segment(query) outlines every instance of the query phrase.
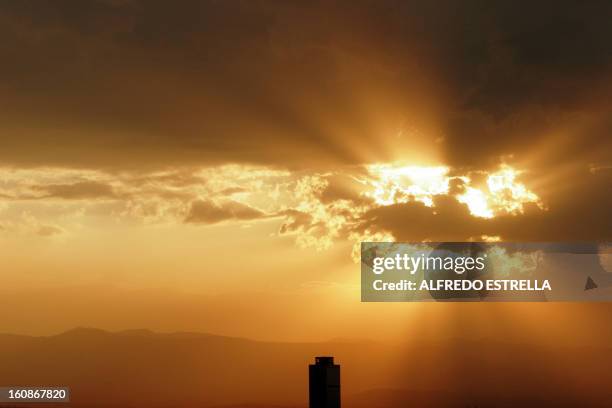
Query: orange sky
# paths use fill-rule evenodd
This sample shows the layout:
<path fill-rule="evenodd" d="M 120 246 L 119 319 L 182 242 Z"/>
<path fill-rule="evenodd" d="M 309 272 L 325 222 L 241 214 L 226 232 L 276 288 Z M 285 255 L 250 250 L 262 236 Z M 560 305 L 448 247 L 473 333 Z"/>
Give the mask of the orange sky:
<path fill-rule="evenodd" d="M 0 332 L 51 334 L 80 325 L 112 329 L 197 330 L 263 339 L 316 340 L 337 337 L 399 339 L 415 329 L 430 335 L 506 336 L 505 325 L 482 326 L 495 313 L 522 320 L 519 325 L 532 325 L 523 305 L 466 306 L 475 316 L 461 320 L 466 331 L 457 330 L 457 317 L 451 305 L 376 305 L 359 303 L 359 266 L 354 261 L 353 245 L 363 240 L 610 240 L 612 82 L 607 14 L 581 6 L 553 9 L 544 6 L 483 8 L 449 2 L 444 8 L 412 3 L 383 8 L 374 2 L 359 2 L 350 8 L 323 2 L 306 9 L 287 2 L 188 2 L 171 10 L 152 2 L 108 2 L 29 6 L 18 2 L 0 7 L 0 44 L 4 57 L 0 69 L 0 251 L 2 266 Z M 566 325 L 582 330 L 575 341 L 586 341 L 606 324 L 607 307 L 535 305 L 531 313 L 560 322 L 537 330 L 543 335 L 569 335 Z"/>

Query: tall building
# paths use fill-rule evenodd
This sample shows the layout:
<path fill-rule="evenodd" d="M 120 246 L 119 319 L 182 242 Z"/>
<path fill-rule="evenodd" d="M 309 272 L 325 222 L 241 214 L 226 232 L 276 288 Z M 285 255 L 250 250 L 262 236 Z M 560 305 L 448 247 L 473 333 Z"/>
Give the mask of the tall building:
<path fill-rule="evenodd" d="M 334 363 L 333 357 L 315 357 L 315 364 L 309 365 L 309 408 L 340 408 L 340 366 Z"/>

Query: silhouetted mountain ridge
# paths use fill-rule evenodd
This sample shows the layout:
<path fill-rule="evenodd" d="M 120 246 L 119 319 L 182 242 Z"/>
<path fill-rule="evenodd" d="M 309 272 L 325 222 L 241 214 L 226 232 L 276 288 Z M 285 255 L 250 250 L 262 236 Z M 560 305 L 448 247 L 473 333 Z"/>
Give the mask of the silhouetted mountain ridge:
<path fill-rule="evenodd" d="M 457 339 L 432 342 L 415 338 L 408 344 L 394 345 L 365 341 L 336 341 L 313 343 L 268 342 L 193 332 L 159 333 L 144 329 L 111 332 L 90 328 L 77 328 L 57 335 L 40 337 L 0 334 L 0 385 L 63 385 L 71 387 L 74 406 L 157 407 L 175 406 L 192 407 L 232 406 L 237 407 L 302 407 L 307 405 L 307 366 L 316 355 L 334 355 L 342 367 L 343 400 L 349 408 L 389 408 L 418 405 L 423 406 L 534 406 L 530 404 L 564 406 L 605 406 L 612 398 L 606 379 L 612 361 L 610 348 L 568 348 L 492 342 L 487 340 L 472 341 Z"/>

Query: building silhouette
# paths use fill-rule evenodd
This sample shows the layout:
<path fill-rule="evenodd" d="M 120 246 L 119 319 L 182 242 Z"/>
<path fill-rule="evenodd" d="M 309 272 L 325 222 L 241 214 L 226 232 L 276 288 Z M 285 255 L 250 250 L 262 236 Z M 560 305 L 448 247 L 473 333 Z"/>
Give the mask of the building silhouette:
<path fill-rule="evenodd" d="M 340 366 L 334 363 L 333 357 L 315 357 L 315 364 L 309 365 L 309 408 L 340 408 Z"/>

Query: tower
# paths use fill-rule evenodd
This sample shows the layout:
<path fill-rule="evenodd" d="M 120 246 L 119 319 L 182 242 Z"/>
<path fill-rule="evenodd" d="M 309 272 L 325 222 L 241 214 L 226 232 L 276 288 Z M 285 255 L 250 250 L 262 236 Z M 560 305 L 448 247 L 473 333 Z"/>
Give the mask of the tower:
<path fill-rule="evenodd" d="M 309 365 L 309 408 L 340 408 L 340 366 L 334 363 L 333 357 L 315 357 L 315 364 Z"/>

